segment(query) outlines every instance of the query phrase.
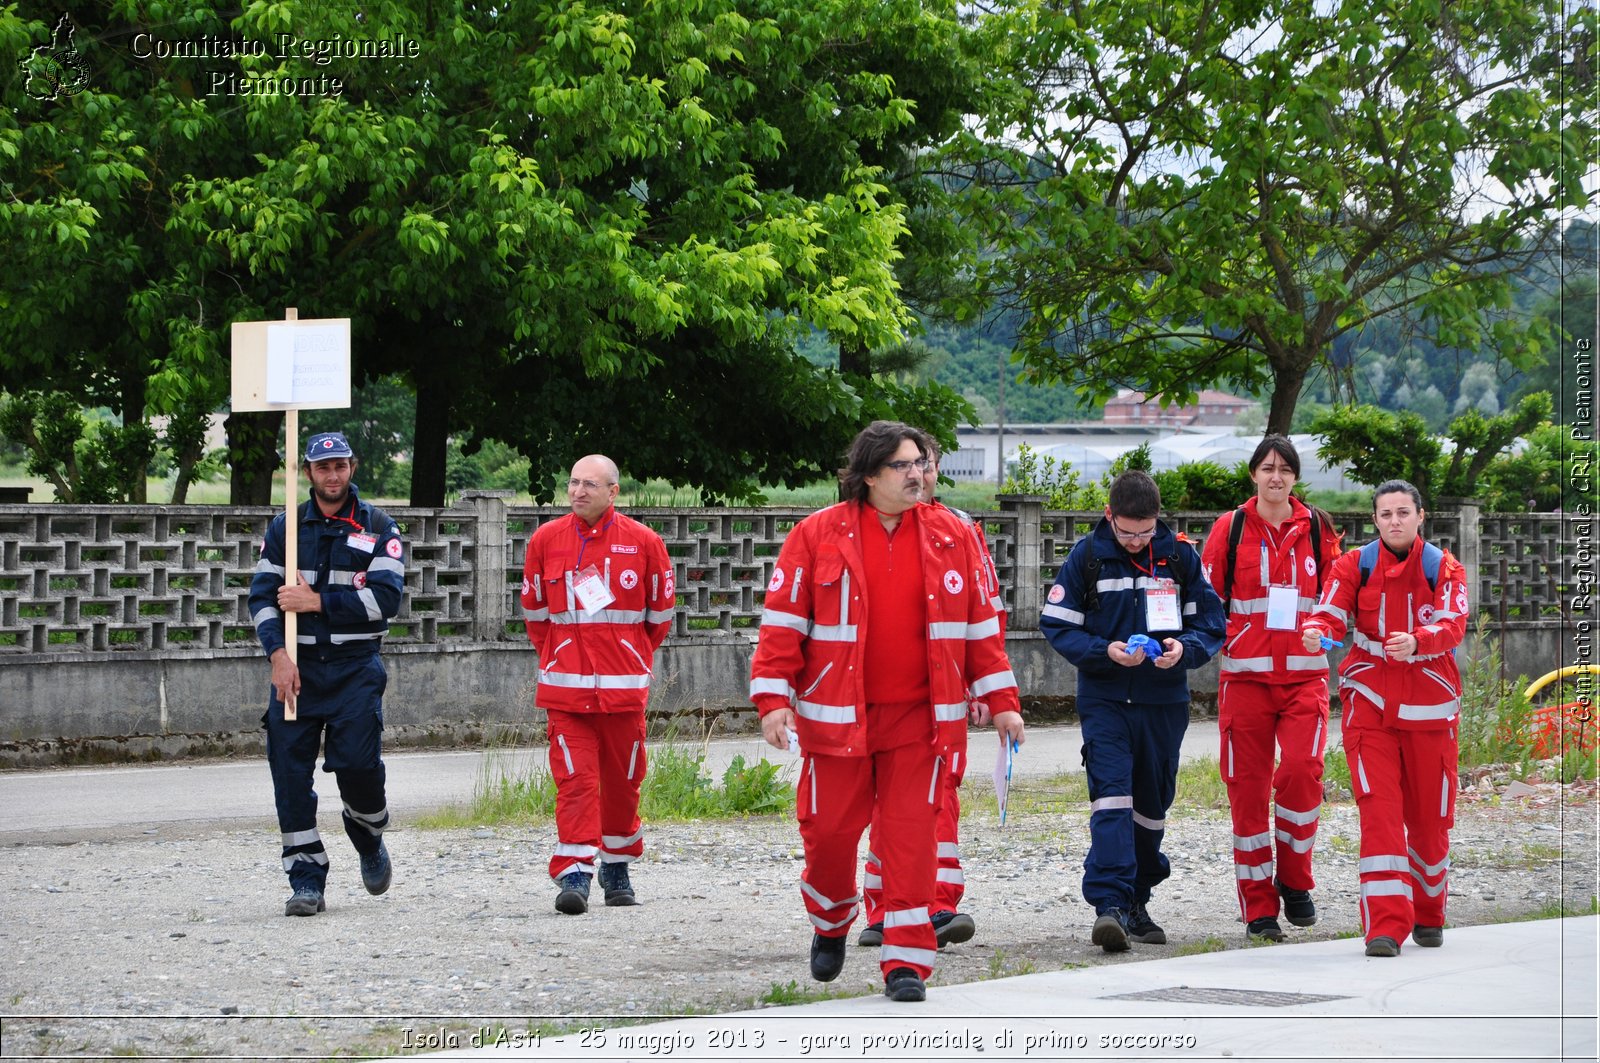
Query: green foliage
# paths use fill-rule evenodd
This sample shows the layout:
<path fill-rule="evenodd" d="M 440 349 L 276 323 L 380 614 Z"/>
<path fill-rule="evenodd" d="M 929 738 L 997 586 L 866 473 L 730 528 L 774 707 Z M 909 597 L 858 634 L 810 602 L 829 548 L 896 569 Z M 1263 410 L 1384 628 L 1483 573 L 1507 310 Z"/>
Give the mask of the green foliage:
<path fill-rule="evenodd" d="M 1325 440 L 1317 453 L 1327 463 L 1341 462 L 1349 464 L 1351 479 L 1374 487 L 1390 479 L 1405 479 L 1417 486 L 1426 502 L 1431 502 L 1432 470 L 1443 449 L 1420 416 L 1410 412 L 1393 413 L 1370 405 L 1333 408 L 1312 423 L 1309 430 Z"/>
<path fill-rule="evenodd" d="M 1528 684 L 1526 675 L 1509 682 L 1503 675 L 1503 662 L 1498 640 L 1490 631 L 1487 611 L 1479 614 L 1462 663 L 1462 705 L 1458 730 L 1459 763 L 1464 766 L 1512 764 L 1523 777 L 1529 772 L 1532 759 L 1529 725 L 1532 707 L 1522 693 Z"/>
<path fill-rule="evenodd" d="M 1582 153 L 1597 124 L 1593 97 L 1574 107 L 1570 77 L 1592 80 L 1596 11 L 1559 0 L 1465 0 L 1447 5 L 1381 5 L 1345 0 L 1314 7 L 1300 0 L 1218 7 L 1187 0 L 1151 7 L 1122 0 L 1092 0 L 1067 6 L 1035 0 L 1014 0 L 992 9 L 1006 45 L 996 50 L 994 79 L 1011 88 L 1010 102 L 949 146 L 947 169 L 969 181 L 962 206 L 989 244 L 975 280 L 979 291 L 1026 310 L 1019 348 L 1034 379 L 1064 381 L 1085 396 L 1107 396 L 1123 385 L 1179 401 L 1213 383 L 1251 394 L 1270 388 L 1269 431 L 1288 431 L 1299 395 L 1313 373 L 1339 374 L 1338 345 L 1389 314 L 1418 320 L 1441 346 L 1497 355 L 1518 366 L 1534 365 L 1551 331 L 1536 318 L 1508 313 L 1511 276 L 1553 243 L 1563 208 L 1588 202 Z"/>
<path fill-rule="evenodd" d="M 1020 444 L 1016 460 L 1009 470 L 1001 491 L 1007 494 L 1046 495 L 1045 508 L 1063 510 L 1098 511 L 1104 507 L 1106 498 L 1103 488 L 1099 484 L 1080 485 L 1080 474 L 1067 463 L 1048 455 L 1040 458 L 1029 444 Z"/>
<path fill-rule="evenodd" d="M 1155 473 L 1154 478 L 1160 488 L 1163 508 L 1169 511 L 1224 511 L 1232 508 L 1256 491 L 1246 462 L 1240 462 L 1230 469 L 1210 460 L 1183 464 L 1171 470 Z"/>
<path fill-rule="evenodd" d="M 1565 452 L 1560 432 L 1547 423 L 1553 405 L 1547 391 L 1524 396 L 1513 409 L 1488 418 L 1476 410 L 1468 410 L 1451 421 L 1446 434 L 1452 446 L 1448 455 L 1417 414 L 1409 412 L 1395 413 L 1367 405 L 1335 408 L 1316 419 L 1311 430 L 1325 440 L 1317 453 L 1326 462 L 1348 462 L 1353 480 L 1375 487 L 1389 479 L 1407 479 L 1421 491 L 1425 504 L 1435 504 L 1439 497 L 1479 497 L 1492 509 L 1524 510 L 1529 500 L 1542 505 L 1561 500 L 1570 489 L 1562 458 Z M 1508 453 L 1518 436 L 1531 435 L 1530 444 L 1521 454 Z"/>
<path fill-rule="evenodd" d="M 27 471 L 50 481 L 59 501 L 89 504 L 144 501 L 146 468 L 156 455 L 156 431 L 145 422 L 122 426 L 107 418 L 88 423 L 72 397 L 60 392 L 28 391 L 0 402 L 0 433 L 27 448 Z"/>
<path fill-rule="evenodd" d="M 358 461 L 357 482 L 364 495 L 373 498 L 404 498 L 408 495 L 409 462 L 405 460 L 413 448 L 416 399 L 399 375 L 390 375 L 372 379 L 353 389 L 351 407 L 344 409 L 303 411 L 300 418 L 301 444 L 315 432 L 342 431 L 348 437 Z M 489 486 L 473 483 L 466 486 Z"/>
<path fill-rule="evenodd" d="M 1485 468 L 1473 494 L 1491 512 L 1575 510 L 1584 503 L 1594 504 L 1593 471 L 1600 468 L 1600 441 L 1575 439 L 1566 425 L 1542 424 L 1527 434 L 1525 447 L 1520 452 L 1501 454 Z M 1578 470 L 1589 470 L 1588 475 L 1576 475 Z"/>
<path fill-rule="evenodd" d="M 952 133 L 987 77 L 955 3 L 690 0 L 616 6 L 282 0 L 231 7 L 132 0 L 114 5 L 69 4 L 90 82 L 82 93 L 50 102 L 28 98 L 20 76 L 0 82 L 0 229 L 10 254 L 0 299 L 0 366 L 14 391 L 51 383 L 86 408 L 109 406 L 129 425 L 184 404 L 213 411 L 228 393 L 227 328 L 233 320 L 277 319 L 292 305 L 305 317 L 351 317 L 355 381 L 399 374 L 416 398 L 412 502 L 442 503 L 450 436 L 470 455 L 487 438 L 514 445 L 529 462 L 531 486 L 545 499 L 576 456 L 598 450 L 623 457 L 634 472 L 741 498 L 761 482 L 806 482 L 829 470 L 859 426 L 883 409 L 945 432 L 966 409 L 958 396 L 911 384 L 891 390 L 814 369 L 792 352 L 792 334 L 814 328 L 836 342 L 875 348 L 899 343 L 911 322 L 896 270 L 933 283 L 951 273 L 911 231 L 936 212 L 907 162 Z M 255 56 L 137 59 L 126 43 L 142 30 L 159 40 L 416 40 L 417 56 L 403 60 Z M 217 78 L 338 78 L 339 95 L 212 94 Z M 0 7 L 0 37 L 14 56 L 50 39 L 50 22 Z M 270 447 L 257 447 L 235 460 L 271 463 Z"/>

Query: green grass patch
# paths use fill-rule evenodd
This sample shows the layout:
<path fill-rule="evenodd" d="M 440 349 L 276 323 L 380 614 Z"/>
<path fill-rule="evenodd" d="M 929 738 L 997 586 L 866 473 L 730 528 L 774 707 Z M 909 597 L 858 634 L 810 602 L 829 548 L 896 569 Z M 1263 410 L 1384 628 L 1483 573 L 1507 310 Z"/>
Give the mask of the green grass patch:
<path fill-rule="evenodd" d="M 1228 947 L 1223 939 L 1214 935 L 1199 940 L 1186 943 L 1179 946 L 1173 951 L 1173 955 L 1178 957 L 1203 954 L 1222 951 L 1226 951 Z"/>
<path fill-rule="evenodd" d="M 706 773 L 704 747 L 668 741 L 648 746 L 648 770 L 641 790 L 640 817 L 651 822 L 665 822 L 770 815 L 787 811 L 793 805 L 793 787 L 779 766 L 764 758 L 749 764 L 742 755 L 736 756 L 716 781 Z M 479 774 L 470 803 L 452 806 L 420 818 L 417 825 L 430 828 L 454 828 L 477 825 L 542 823 L 554 817 L 557 786 L 546 764 L 521 765 L 505 754 L 491 752 Z"/>
<path fill-rule="evenodd" d="M 1033 961 L 1025 956 L 1013 957 L 1000 948 L 996 948 L 989 958 L 985 979 L 994 979 L 1025 975 L 1035 973 L 1037 969 Z"/>

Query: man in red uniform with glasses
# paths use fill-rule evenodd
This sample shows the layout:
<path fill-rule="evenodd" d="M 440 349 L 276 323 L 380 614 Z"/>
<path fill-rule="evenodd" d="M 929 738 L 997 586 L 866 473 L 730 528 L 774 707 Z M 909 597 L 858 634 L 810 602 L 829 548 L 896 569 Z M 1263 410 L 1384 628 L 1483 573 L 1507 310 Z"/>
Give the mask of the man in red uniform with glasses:
<path fill-rule="evenodd" d="M 896 1001 L 923 1001 L 938 946 L 931 917 L 936 871 L 935 824 L 951 754 L 963 748 L 970 701 L 983 700 L 1006 741 L 1023 739 L 1018 694 L 973 537 L 951 513 L 922 503 L 929 448 L 921 432 L 900 422 L 878 421 L 868 426 L 853 443 L 840 478 L 845 501 L 807 517 L 788 534 L 769 582 L 750 688 L 767 742 L 783 749 L 795 738 L 804 758 L 797 788 L 797 813 L 806 860 L 800 889 L 814 928 L 810 965 L 814 980 L 830 982 L 842 971 L 849 928 L 860 910 L 855 860 L 860 837 L 870 822 L 878 831 L 884 929 L 879 959 L 887 996 Z"/>

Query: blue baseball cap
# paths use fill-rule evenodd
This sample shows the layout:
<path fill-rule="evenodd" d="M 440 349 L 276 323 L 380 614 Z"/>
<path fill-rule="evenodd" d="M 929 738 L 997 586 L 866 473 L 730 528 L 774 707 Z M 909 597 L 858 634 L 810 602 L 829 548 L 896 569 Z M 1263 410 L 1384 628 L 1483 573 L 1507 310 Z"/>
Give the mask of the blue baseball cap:
<path fill-rule="evenodd" d="M 305 461 L 309 463 L 320 461 L 353 457 L 353 451 L 344 434 L 339 432 L 313 434 L 308 442 L 305 454 Z"/>

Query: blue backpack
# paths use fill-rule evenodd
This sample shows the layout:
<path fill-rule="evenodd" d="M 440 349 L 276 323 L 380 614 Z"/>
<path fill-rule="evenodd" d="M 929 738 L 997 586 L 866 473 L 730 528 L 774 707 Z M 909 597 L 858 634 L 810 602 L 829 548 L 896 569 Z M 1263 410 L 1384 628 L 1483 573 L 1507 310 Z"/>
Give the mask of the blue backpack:
<path fill-rule="evenodd" d="M 1431 590 L 1436 590 L 1443 552 L 1439 547 L 1431 543 L 1424 542 L 1422 548 L 1422 564 L 1425 577 Z M 1359 586 L 1364 586 L 1376 565 L 1380 547 L 1380 540 L 1374 540 L 1362 546 L 1359 550 L 1360 579 Z"/>

